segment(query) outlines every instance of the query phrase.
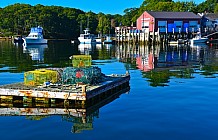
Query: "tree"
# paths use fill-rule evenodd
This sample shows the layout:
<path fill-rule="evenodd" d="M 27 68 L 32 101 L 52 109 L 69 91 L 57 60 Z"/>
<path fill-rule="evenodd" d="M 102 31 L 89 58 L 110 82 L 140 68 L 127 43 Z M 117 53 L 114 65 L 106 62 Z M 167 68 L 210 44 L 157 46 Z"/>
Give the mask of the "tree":
<path fill-rule="evenodd" d="M 196 9 L 197 11 L 195 12 L 202 12 L 200 13 L 204 12 L 213 13 L 215 9 L 215 7 L 218 2 L 218 0 L 206 0 L 206 1 L 199 4 Z"/>
<path fill-rule="evenodd" d="M 217 3 L 214 10 L 214 13 L 218 13 L 218 3 Z"/>

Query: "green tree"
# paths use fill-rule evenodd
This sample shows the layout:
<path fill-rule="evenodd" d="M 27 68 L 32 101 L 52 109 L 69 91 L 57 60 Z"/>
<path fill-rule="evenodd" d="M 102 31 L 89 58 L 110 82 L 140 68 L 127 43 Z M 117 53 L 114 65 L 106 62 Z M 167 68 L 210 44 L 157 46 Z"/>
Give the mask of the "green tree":
<path fill-rule="evenodd" d="M 217 3 L 214 10 L 214 13 L 218 13 L 218 3 Z"/>
<path fill-rule="evenodd" d="M 197 5 L 196 12 L 206 12 L 213 13 L 215 9 L 215 7 L 218 2 L 218 0 L 205 0 L 207 1 L 200 3 L 201 4 Z"/>

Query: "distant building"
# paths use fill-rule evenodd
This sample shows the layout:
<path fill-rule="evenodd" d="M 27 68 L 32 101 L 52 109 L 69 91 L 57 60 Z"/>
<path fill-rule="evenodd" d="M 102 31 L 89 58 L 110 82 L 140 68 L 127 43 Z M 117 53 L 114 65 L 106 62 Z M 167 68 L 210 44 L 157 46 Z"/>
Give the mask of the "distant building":
<path fill-rule="evenodd" d="M 192 32 L 196 32 L 199 30 L 200 26 L 201 17 L 200 16 L 195 14 L 192 12 L 161 12 L 149 11 L 145 11 L 137 20 L 136 27 L 137 25 L 137 29 L 141 30 L 143 32 L 150 32 L 169 33 L 173 33 Z"/>
<path fill-rule="evenodd" d="M 216 13 L 203 13 L 205 14 L 200 14 L 202 17 L 202 24 L 201 22 L 202 27 L 206 29 L 206 30 L 213 31 L 215 30 L 218 31 L 218 14 Z"/>

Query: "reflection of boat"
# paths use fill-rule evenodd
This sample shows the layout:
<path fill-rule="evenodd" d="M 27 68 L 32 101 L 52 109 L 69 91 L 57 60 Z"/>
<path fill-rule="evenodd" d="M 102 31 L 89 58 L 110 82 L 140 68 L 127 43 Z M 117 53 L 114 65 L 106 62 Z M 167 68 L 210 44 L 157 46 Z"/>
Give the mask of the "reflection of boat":
<path fill-rule="evenodd" d="M 112 46 L 112 44 L 107 44 L 103 45 L 105 46 L 107 50 L 110 50 Z"/>
<path fill-rule="evenodd" d="M 24 116 L 27 118 L 26 119 L 39 121 L 47 117 L 58 116 L 62 117 L 62 120 L 68 122 L 73 123 L 73 125 L 71 131 L 73 133 L 80 133 L 81 131 L 88 130 L 92 130 L 93 128 L 93 122 L 95 118 L 99 118 L 100 108 L 109 103 L 120 97 L 120 95 L 124 93 L 129 91 L 129 86 L 124 89 L 118 92 L 110 92 L 110 94 L 106 95 L 91 101 L 88 105 L 84 107 L 78 106 L 76 104 L 70 104 L 69 106 L 65 106 L 62 102 L 57 102 L 57 103 L 51 100 L 49 103 L 44 102 L 44 104 L 39 98 L 39 102 L 34 104 L 26 102 L 27 103 L 19 103 L 14 100 L 10 102 L 2 103 L 6 99 L 2 98 L 1 97 L 2 102 L 0 104 L 0 116 Z"/>
<path fill-rule="evenodd" d="M 81 43 L 87 44 L 94 43 L 96 42 L 94 35 L 89 33 L 89 29 L 88 28 L 84 30 L 84 34 L 80 34 L 80 38 L 79 36 L 78 39 L 81 45 Z"/>
<path fill-rule="evenodd" d="M 167 43 L 171 46 L 174 46 L 183 45 L 187 43 L 187 41 L 182 39 L 177 39 L 179 40 L 172 40 Z"/>
<path fill-rule="evenodd" d="M 194 38 L 190 39 L 190 44 L 192 45 L 200 43 L 206 43 L 208 40 L 209 39 L 205 37 L 201 37 L 201 33 L 199 31 Z"/>
<path fill-rule="evenodd" d="M 31 28 L 31 30 L 28 36 L 26 37 L 25 38 L 25 43 L 28 44 L 47 44 L 47 40 L 43 38 L 43 28 L 39 26 L 37 27 L 35 27 Z"/>
<path fill-rule="evenodd" d="M 98 44 L 97 42 L 96 47 L 96 49 L 101 50 L 102 49 L 102 45 L 104 44 Z"/>
<path fill-rule="evenodd" d="M 198 43 L 196 44 L 190 45 L 190 47 L 194 48 L 207 47 L 209 46 L 205 43 Z"/>
<path fill-rule="evenodd" d="M 78 45 L 78 49 L 81 53 L 82 54 L 89 54 L 93 49 L 95 45 L 96 44 L 87 44 L 81 43 Z"/>
<path fill-rule="evenodd" d="M 32 60 L 36 60 L 40 62 L 43 62 L 44 60 L 44 51 L 46 47 L 47 49 L 48 45 L 46 44 L 42 44 L 38 45 L 28 45 L 30 46 L 26 45 L 28 46 L 23 46 L 23 49 L 24 53 L 29 53 L 32 58 Z"/>

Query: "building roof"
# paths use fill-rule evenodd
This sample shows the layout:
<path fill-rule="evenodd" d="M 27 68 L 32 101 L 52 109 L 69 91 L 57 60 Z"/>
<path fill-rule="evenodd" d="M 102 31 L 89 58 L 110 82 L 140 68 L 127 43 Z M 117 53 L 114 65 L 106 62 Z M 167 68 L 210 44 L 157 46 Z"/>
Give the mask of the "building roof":
<path fill-rule="evenodd" d="M 214 20 L 218 19 L 218 14 L 216 13 L 206 13 L 205 16 L 206 18 L 210 18 L 208 19 Z"/>
<path fill-rule="evenodd" d="M 170 18 L 173 19 L 198 19 L 202 18 L 200 16 L 195 14 L 192 12 L 160 12 L 150 11 L 146 11 L 146 12 L 155 18 L 162 19 Z"/>

